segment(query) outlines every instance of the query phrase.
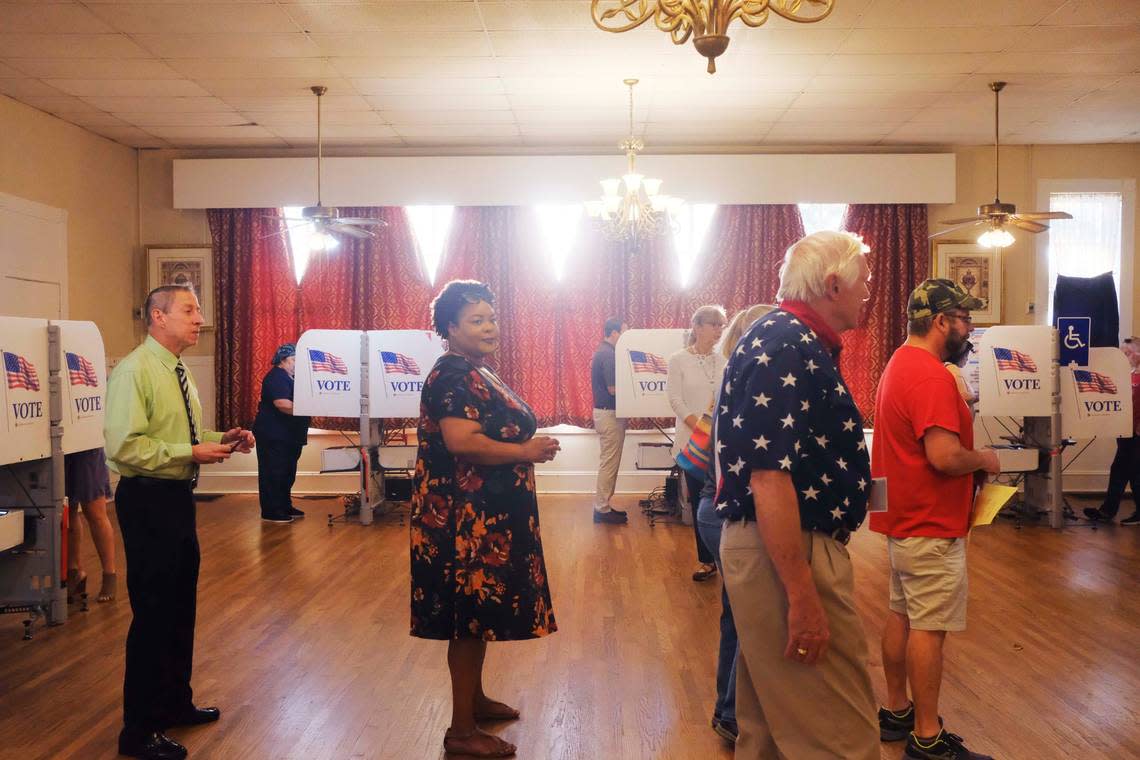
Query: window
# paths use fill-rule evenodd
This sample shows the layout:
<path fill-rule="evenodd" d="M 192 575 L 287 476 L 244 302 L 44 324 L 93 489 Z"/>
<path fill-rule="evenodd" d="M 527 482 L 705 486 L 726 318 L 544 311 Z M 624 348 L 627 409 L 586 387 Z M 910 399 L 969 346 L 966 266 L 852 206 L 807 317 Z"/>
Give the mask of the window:
<path fill-rule="evenodd" d="M 430 283 L 434 283 L 447 239 L 455 206 L 428 206 L 409 206 L 405 208 L 417 249 Z"/>
<path fill-rule="evenodd" d="M 539 229 L 549 263 L 556 280 L 561 280 L 569 254 L 575 240 L 583 208 L 581 203 L 560 205 L 556 204 L 544 204 L 535 206 Z"/>
<path fill-rule="evenodd" d="M 317 233 L 312 223 L 301 220 L 303 215 L 303 207 L 286 207 L 282 209 L 284 216 L 293 221 L 284 222 L 288 228 L 287 242 L 292 260 L 296 282 L 300 285 L 312 256 L 322 251 L 331 251 L 340 244 L 334 236 L 327 233 Z"/>
<path fill-rule="evenodd" d="M 1046 325 L 1053 322 L 1053 294 L 1058 276 L 1089 277 L 1111 272 L 1116 286 L 1121 332 L 1132 335 L 1132 276 L 1133 242 L 1132 237 L 1135 196 L 1135 180 L 1050 180 L 1039 183 L 1039 204 L 1050 211 L 1065 211 L 1073 215 L 1073 220 L 1049 220 L 1049 230 L 1038 235 L 1039 264 L 1038 273 L 1038 304 L 1045 306 L 1042 312 Z"/>
<path fill-rule="evenodd" d="M 702 249 L 705 237 L 717 207 L 716 204 L 682 204 L 678 210 L 672 213 L 672 223 L 674 246 L 678 259 L 679 282 L 683 288 L 689 284 L 692 271 Z"/>
<path fill-rule="evenodd" d="M 798 204 L 806 235 L 819 231 L 824 230 L 840 231 L 848 204 L 840 204 L 830 203 L 828 204 Z"/>

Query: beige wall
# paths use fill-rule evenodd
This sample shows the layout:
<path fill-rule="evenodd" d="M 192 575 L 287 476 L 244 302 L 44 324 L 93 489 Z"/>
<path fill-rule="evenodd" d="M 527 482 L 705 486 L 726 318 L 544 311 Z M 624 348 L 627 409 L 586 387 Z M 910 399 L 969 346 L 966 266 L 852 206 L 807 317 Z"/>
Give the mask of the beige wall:
<path fill-rule="evenodd" d="M 72 319 L 93 320 L 101 330 L 109 356 L 121 356 L 132 348 L 139 336 L 131 316 L 135 293 L 141 288 L 143 274 L 138 265 L 136 151 L 113 142 L 0 95 L 0 191 L 67 211 L 69 315 Z"/>
<path fill-rule="evenodd" d="M 1045 210 L 1037 208 L 1037 182 L 1046 179 L 1140 179 L 1140 144 L 1023 146 L 1002 146 L 1001 151 L 1001 201 L 1016 204 L 1018 210 Z M 931 232 L 941 229 L 938 220 L 970 216 L 976 212 L 977 205 L 994 202 L 994 155 L 991 147 L 957 148 L 957 203 L 952 205 L 931 205 L 930 210 Z M 1016 243 L 1004 252 L 1004 322 L 1008 324 L 1033 324 L 1037 316 L 1027 313 L 1026 305 L 1036 298 L 1037 253 L 1033 233 L 1015 231 Z M 1133 266 L 1133 323 L 1131 334 L 1138 334 L 1140 326 L 1140 268 Z M 1140 214 L 1136 214 L 1133 241 L 1140 241 Z M 949 235 L 954 239 L 974 239 L 978 232 Z M 1136 251 L 1123 252 L 1135 261 Z M 1128 333 L 1127 327 L 1121 324 L 1121 333 Z"/>

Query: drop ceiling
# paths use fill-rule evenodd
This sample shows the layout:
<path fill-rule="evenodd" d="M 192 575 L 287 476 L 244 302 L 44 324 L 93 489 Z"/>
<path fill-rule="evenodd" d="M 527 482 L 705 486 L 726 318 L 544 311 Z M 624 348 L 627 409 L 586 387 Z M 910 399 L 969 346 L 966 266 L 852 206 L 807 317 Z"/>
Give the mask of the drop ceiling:
<path fill-rule="evenodd" d="M 1002 97 L 1002 140 L 1011 143 L 1140 142 L 1140 0 L 835 0 L 836 12 L 821 24 L 795 25 L 774 16 L 762 29 L 730 26 L 731 45 L 711 77 L 692 45 L 675 46 L 651 25 L 615 36 L 592 26 L 588 0 L 526 2 L 410 0 L 399 2 L 287 2 L 270 0 L 177 2 L 0 1 L 0 93 L 129 146 L 144 148 L 308 148 L 317 137 L 311 84 L 324 84 L 324 143 L 396 154 L 410 151 L 613 150 L 627 128 L 627 93 L 621 79 L 636 76 L 635 127 L 651 151 L 764 150 L 788 146 L 936 146 L 982 144 L 992 141 L 992 96 L 985 83 L 996 78 L 1010 82 Z"/>

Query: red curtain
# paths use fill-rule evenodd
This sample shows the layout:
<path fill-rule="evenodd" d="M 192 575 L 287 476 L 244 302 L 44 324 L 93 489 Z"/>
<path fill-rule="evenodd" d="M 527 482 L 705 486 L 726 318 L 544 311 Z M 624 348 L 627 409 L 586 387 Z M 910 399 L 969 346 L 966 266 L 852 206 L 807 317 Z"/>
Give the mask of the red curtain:
<path fill-rule="evenodd" d="M 218 428 L 224 430 L 236 425 L 251 426 L 259 400 L 261 379 L 268 370 L 275 350 L 281 343 L 295 341 L 299 333 L 296 315 L 296 284 L 285 236 L 276 234 L 281 231 L 280 223 L 267 217 L 275 213 L 276 209 L 211 209 L 207 212 L 214 254 L 215 292 L 217 324 L 216 328 L 215 373 Z"/>
<path fill-rule="evenodd" d="M 862 313 L 860 327 L 844 334 L 841 370 L 865 419 L 870 423 L 873 419 L 875 389 L 890 356 L 906 337 L 906 309 L 909 293 L 926 277 L 929 270 L 929 252 L 927 206 L 917 204 L 890 204 L 848 205 L 842 229 L 859 234 L 871 249 L 868 256 L 872 277 L 870 284 L 871 295 Z"/>

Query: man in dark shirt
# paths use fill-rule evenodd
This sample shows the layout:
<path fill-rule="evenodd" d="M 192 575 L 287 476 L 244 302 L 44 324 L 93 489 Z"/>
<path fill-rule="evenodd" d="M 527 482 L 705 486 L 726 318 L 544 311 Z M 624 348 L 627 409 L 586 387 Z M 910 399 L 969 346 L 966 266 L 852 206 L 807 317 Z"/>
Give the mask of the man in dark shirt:
<path fill-rule="evenodd" d="M 766 758 L 879 760 L 879 749 L 864 630 L 855 611 L 852 566 L 845 544 L 864 519 L 871 487 L 870 464 L 863 435 L 862 418 L 838 369 L 839 334 L 856 326 L 863 302 L 868 298 L 869 270 L 861 241 L 851 234 L 826 231 L 807 236 L 788 249 L 781 273 L 778 308 L 759 321 L 741 339 L 726 368 L 717 421 L 718 513 L 726 519 L 721 546 L 723 573 L 734 614 L 740 644 L 737 677 L 738 760 Z"/>
<path fill-rule="evenodd" d="M 600 445 L 600 457 L 593 517 L 595 523 L 625 523 L 628 519 L 625 511 L 612 508 L 610 502 L 615 490 L 626 430 L 626 421 L 616 416 L 616 372 L 615 345 L 622 334 L 629 326 L 619 318 L 610 318 L 603 325 L 603 339 L 595 351 L 591 364 L 591 384 L 593 396 L 593 418 Z"/>

